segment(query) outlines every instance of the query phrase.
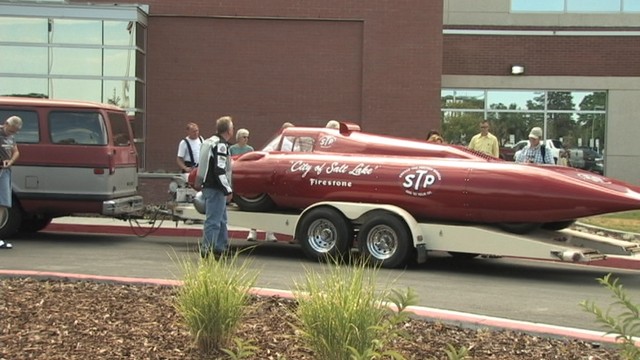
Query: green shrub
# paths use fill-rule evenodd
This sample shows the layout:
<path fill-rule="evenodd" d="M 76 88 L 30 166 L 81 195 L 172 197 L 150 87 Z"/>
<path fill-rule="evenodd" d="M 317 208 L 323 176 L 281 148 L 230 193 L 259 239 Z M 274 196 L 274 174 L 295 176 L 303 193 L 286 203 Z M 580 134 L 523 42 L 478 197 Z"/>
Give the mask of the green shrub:
<path fill-rule="evenodd" d="M 212 256 L 196 263 L 187 259 L 181 262 L 184 273 L 184 283 L 177 293 L 175 305 L 191 334 L 197 347 L 207 353 L 221 349 L 229 344 L 245 311 L 246 306 L 251 298 L 248 291 L 255 283 L 257 276 L 257 272 L 248 270 L 249 261 L 239 263 L 237 253 L 232 256 L 226 256 L 216 261 Z"/>
<path fill-rule="evenodd" d="M 632 302 L 617 279 L 611 279 L 611 273 L 605 276 L 596 280 L 610 290 L 615 301 L 604 311 L 591 301 L 584 301 L 579 304 L 587 311 L 595 315 L 598 322 L 604 327 L 608 334 L 614 334 L 620 343 L 621 349 L 621 354 L 624 359 L 635 360 L 640 358 L 640 350 L 636 347 L 634 337 L 640 336 L 640 307 Z M 615 310 L 615 314 L 610 313 Z"/>
<path fill-rule="evenodd" d="M 391 293 L 387 290 L 377 291 L 375 285 L 375 276 L 378 269 L 372 268 L 364 261 L 350 265 L 344 265 L 335 260 L 325 273 L 315 273 L 308 270 L 304 285 L 297 284 L 296 299 L 298 303 L 297 316 L 301 323 L 301 332 L 310 349 L 314 352 L 317 359 L 345 360 L 350 359 L 373 359 L 385 355 L 398 359 L 402 359 L 401 355 L 391 350 L 380 353 L 398 332 L 393 331 L 394 316 L 404 316 L 403 309 L 407 306 L 402 299 L 408 301 L 412 296 L 399 297 L 397 292 L 395 302 L 399 311 L 395 314 L 387 307 L 382 305 L 382 301 Z"/>

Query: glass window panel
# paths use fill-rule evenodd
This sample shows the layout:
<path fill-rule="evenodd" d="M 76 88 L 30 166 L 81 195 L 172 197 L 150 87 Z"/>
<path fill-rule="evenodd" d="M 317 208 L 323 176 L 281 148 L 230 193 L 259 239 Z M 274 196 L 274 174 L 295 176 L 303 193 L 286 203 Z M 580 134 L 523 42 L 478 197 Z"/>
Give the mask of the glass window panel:
<path fill-rule="evenodd" d="M 443 90 L 441 93 L 441 100 L 442 108 L 471 109 L 484 109 L 485 99 L 485 92 L 481 90 L 454 89 L 456 90 Z"/>
<path fill-rule="evenodd" d="M 514 144 L 521 140 L 529 138 L 527 137 L 531 128 L 537 126 L 542 126 L 543 122 L 543 114 L 522 112 L 489 112 L 486 117 L 490 122 L 490 132 L 496 136 L 502 145 L 510 144 Z"/>
<path fill-rule="evenodd" d="M 479 132 L 479 124 L 484 118 L 484 112 L 460 111 L 445 111 L 443 114 L 443 136 L 446 142 L 453 144 L 467 145 L 470 140 L 475 134 Z"/>
<path fill-rule="evenodd" d="M 132 46 L 135 46 L 134 40 L 136 27 L 134 26 L 134 22 L 120 21 L 104 21 L 104 44 L 107 45 Z"/>
<path fill-rule="evenodd" d="M 24 96 L 29 95 L 41 97 L 47 97 L 48 91 L 48 83 L 47 79 L 31 78 L 18 78 L 0 77 L 0 96 Z"/>
<path fill-rule="evenodd" d="M 55 44 L 83 44 L 102 45 L 102 22 L 98 20 L 80 20 L 58 19 L 53 19 L 51 34 L 51 42 Z"/>
<path fill-rule="evenodd" d="M 15 138 L 18 143 L 39 143 L 40 133 L 38 115 L 36 111 L 14 110 L 6 110 L 0 109 L 0 118 L 4 123 L 4 120 L 11 116 L 19 116 L 23 122 L 21 130 L 15 135 Z"/>
<path fill-rule="evenodd" d="M 51 82 L 52 86 L 51 97 L 57 99 L 69 99 L 101 102 L 102 98 L 102 82 L 98 80 L 66 79 L 52 79 Z"/>
<path fill-rule="evenodd" d="M 511 0 L 511 10 L 515 12 L 564 12 L 564 0 Z"/>
<path fill-rule="evenodd" d="M 8 17 L 0 17 L 0 41 L 5 42 L 48 43 L 47 19 L 18 18 Z"/>
<path fill-rule="evenodd" d="M 109 120 L 111 128 L 113 135 L 113 141 L 114 145 L 119 146 L 126 146 L 130 145 L 132 140 L 131 138 L 129 120 L 121 113 L 110 112 L 109 115 Z"/>
<path fill-rule="evenodd" d="M 53 48 L 50 61 L 51 63 L 51 74 L 56 75 L 74 75 L 97 76 L 102 75 L 102 53 L 101 49 L 62 48 Z"/>
<path fill-rule="evenodd" d="M 546 133 L 545 139 L 560 139 L 563 143 L 567 141 L 571 142 L 574 137 L 575 131 L 578 123 L 574 120 L 578 117 L 575 113 L 558 113 L 552 112 L 547 114 Z"/>
<path fill-rule="evenodd" d="M 104 54 L 104 76 L 123 76 L 125 77 L 134 76 L 135 66 L 135 50 L 113 50 L 105 49 Z"/>
<path fill-rule="evenodd" d="M 567 12 L 620 12 L 621 8 L 621 0 L 567 0 Z"/>
<path fill-rule="evenodd" d="M 54 144 L 73 145 L 107 145 L 107 140 L 106 130 L 102 116 L 97 112 L 79 112 L 57 111 L 53 111 L 49 113 L 49 128 L 51 140 Z"/>
<path fill-rule="evenodd" d="M 491 90 L 487 92 L 487 101 L 490 109 L 503 109 L 516 110 L 539 109 L 543 109 L 543 106 L 531 106 L 530 103 L 536 104 L 541 100 L 535 100 L 544 94 L 540 92 L 528 91 L 511 91 Z"/>
<path fill-rule="evenodd" d="M 0 60 L 0 73 L 25 74 L 47 75 L 47 60 L 48 56 L 46 47 L 34 47 L 12 46 L 0 46 L 0 54 L 12 54 L 8 57 L 2 56 L 2 60 Z"/>
<path fill-rule="evenodd" d="M 623 0 L 623 11 L 626 12 L 640 12 L 640 0 Z"/>
<path fill-rule="evenodd" d="M 136 83 L 132 80 L 112 80 L 103 82 L 103 89 L 104 97 L 100 102 L 113 104 L 124 109 L 135 108 L 134 96 L 136 89 L 135 90 Z"/>
<path fill-rule="evenodd" d="M 572 92 L 574 101 L 576 105 L 575 108 L 576 111 L 598 111 L 603 112 L 606 110 L 607 94 L 606 92 L 583 92 L 575 91 Z"/>
<path fill-rule="evenodd" d="M 568 91 L 548 91 L 547 94 L 547 110 L 565 110 L 570 111 L 574 109 L 575 105 L 572 92 Z"/>

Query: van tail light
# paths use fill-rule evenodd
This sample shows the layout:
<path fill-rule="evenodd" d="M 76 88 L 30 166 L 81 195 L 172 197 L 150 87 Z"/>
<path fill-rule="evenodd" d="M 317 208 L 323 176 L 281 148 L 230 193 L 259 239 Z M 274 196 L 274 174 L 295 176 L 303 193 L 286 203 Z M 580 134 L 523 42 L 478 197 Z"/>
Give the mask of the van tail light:
<path fill-rule="evenodd" d="M 115 150 L 109 154 L 109 174 L 113 174 L 115 171 Z"/>
<path fill-rule="evenodd" d="M 94 168 L 93 171 L 94 174 L 97 175 L 103 175 L 105 172 L 106 171 L 102 168 Z"/>

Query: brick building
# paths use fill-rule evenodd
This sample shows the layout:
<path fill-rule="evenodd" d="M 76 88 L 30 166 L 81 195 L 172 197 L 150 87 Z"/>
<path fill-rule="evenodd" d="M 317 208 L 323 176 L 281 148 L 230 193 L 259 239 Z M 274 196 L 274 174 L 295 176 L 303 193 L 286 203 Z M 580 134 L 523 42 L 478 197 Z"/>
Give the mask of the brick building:
<path fill-rule="evenodd" d="M 0 47 L 15 50 L 15 41 L 23 47 L 31 42 L 9 28 L 9 20 L 32 18 L 49 20 L 49 40 L 36 46 L 51 49 L 100 48 L 115 52 L 129 50 L 136 52 L 126 70 L 110 77 L 103 74 L 43 74 L 0 65 L 0 94 L 17 92 L 8 85 L 17 76 L 49 79 L 46 95 L 53 96 L 53 86 L 80 78 L 104 82 L 99 101 L 130 99 L 123 103 L 135 117 L 134 123 L 143 172 L 175 171 L 175 153 L 187 122 L 197 122 L 204 136 L 212 134 L 216 117 L 229 114 L 235 118 L 236 126 L 251 129 L 251 144 L 260 147 L 286 120 L 301 125 L 323 125 L 329 119 L 349 120 L 360 124 L 366 131 L 421 138 L 430 128 L 442 128 L 452 143 L 470 138 L 478 120 L 487 117 L 504 144 L 525 138 L 530 125 L 543 126 L 548 137 L 560 138 L 571 147 L 587 146 L 605 153 L 606 175 L 640 184 L 640 148 L 634 144 L 640 133 L 637 123 L 640 110 L 640 66 L 636 63 L 640 52 L 640 10 L 619 0 L 619 11 L 592 9 L 520 9 L 521 0 L 368 1 L 330 0 L 325 1 L 257 0 L 193 1 L 151 0 L 141 5 L 134 1 L 54 2 L 0 1 Z M 104 19 L 103 27 L 120 20 L 133 41 L 95 44 L 57 43 L 52 33 L 72 20 Z M 571 99 L 559 105 L 551 100 L 558 97 Z"/>

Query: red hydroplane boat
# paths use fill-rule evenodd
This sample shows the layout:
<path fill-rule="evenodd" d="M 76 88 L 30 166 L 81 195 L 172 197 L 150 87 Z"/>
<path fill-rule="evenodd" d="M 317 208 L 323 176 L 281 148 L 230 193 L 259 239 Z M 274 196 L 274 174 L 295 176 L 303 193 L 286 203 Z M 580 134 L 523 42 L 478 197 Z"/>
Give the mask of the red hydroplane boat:
<path fill-rule="evenodd" d="M 391 204 L 403 208 L 420 221 L 448 222 L 471 224 L 493 224 L 513 232 L 525 233 L 539 227 L 555 230 L 567 227 L 578 218 L 614 212 L 640 209 L 640 187 L 574 168 L 551 165 L 518 164 L 492 158 L 459 146 L 428 143 L 424 141 L 365 133 L 356 124 L 340 123 L 340 129 L 297 127 L 284 128 L 261 150 L 245 154 L 234 160 L 233 169 L 234 199 L 239 208 L 246 211 L 298 210 L 321 201 L 337 201 Z"/>

